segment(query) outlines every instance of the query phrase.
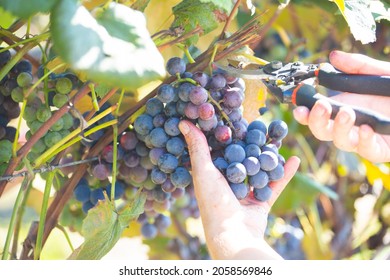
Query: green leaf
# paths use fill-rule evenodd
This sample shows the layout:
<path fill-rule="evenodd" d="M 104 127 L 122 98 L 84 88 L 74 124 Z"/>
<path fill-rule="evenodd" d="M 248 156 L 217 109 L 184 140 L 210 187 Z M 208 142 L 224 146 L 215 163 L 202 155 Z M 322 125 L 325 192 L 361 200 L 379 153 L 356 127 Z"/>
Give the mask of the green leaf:
<path fill-rule="evenodd" d="M 376 24 L 373 16 L 370 10 L 370 0 L 346 0 L 344 1 L 334 1 L 338 6 L 340 11 L 346 20 L 355 39 L 361 41 L 364 45 L 375 41 L 376 37 L 375 30 L 376 32 Z"/>
<path fill-rule="evenodd" d="M 129 225 L 130 221 L 137 218 L 144 210 L 144 204 L 147 196 L 144 193 L 138 192 L 134 199 L 128 204 L 122 212 L 118 213 L 116 212 L 114 204 L 109 199 L 105 192 L 105 200 L 101 201 L 93 208 L 89 212 L 83 223 L 82 229 L 82 233 L 85 239 L 84 243 L 71 254 L 70 259 L 89 260 L 96 260 L 100 259 L 108 253 L 115 245 L 121 236 L 123 231 Z"/>
<path fill-rule="evenodd" d="M 87 78 L 99 83 L 103 83 L 108 86 L 125 88 L 129 90 L 134 90 L 149 82 L 160 78 L 165 75 L 164 59 L 152 41 L 146 27 L 146 22 L 143 14 L 121 4 L 111 3 L 108 8 L 97 14 L 96 19 L 89 13 L 87 9 L 73 0 L 60 0 L 51 14 L 51 28 L 54 47 L 59 56 L 76 71 L 84 72 Z"/>
<path fill-rule="evenodd" d="M 308 205 L 314 202 L 317 198 L 319 194 L 323 194 L 334 200 L 338 200 L 338 195 L 332 190 L 303 173 L 297 172 L 292 179 L 289 184 L 272 207 L 272 211 L 276 213 L 284 213 L 294 211 L 303 206 Z"/>
<path fill-rule="evenodd" d="M 15 18 L 12 14 L 6 11 L 2 8 L 0 6 L 0 26 L 5 29 L 8 29 L 11 25 L 14 22 Z"/>
<path fill-rule="evenodd" d="M 138 0 L 134 2 L 131 6 L 132 9 L 138 10 L 142 12 L 145 10 L 150 1 L 151 0 Z"/>
<path fill-rule="evenodd" d="M 213 4 L 220 9 L 221 9 L 227 13 L 230 13 L 232 11 L 233 7 L 233 1 L 221 0 L 200 0 L 200 2 L 205 3 L 211 3 Z"/>
<path fill-rule="evenodd" d="M 26 19 L 39 12 L 44 13 L 48 13 L 53 7 L 58 0 L 28 0 L 28 3 L 26 3 L 26 0 L 0 0 L 0 6 L 14 15 L 21 18 Z"/>
<path fill-rule="evenodd" d="M 218 21 L 217 14 L 222 12 L 217 8 L 220 8 L 213 3 L 217 1 L 188 0 L 185 0 L 173 7 L 173 13 L 175 17 L 174 21 L 171 26 L 171 28 L 182 28 L 186 33 L 191 31 L 199 26 L 203 29 L 203 34 L 207 34 L 218 27 Z M 187 45 L 192 45 L 196 43 L 199 39 L 199 35 L 196 35 L 187 40 Z M 224 2 L 230 2 L 229 0 Z"/>

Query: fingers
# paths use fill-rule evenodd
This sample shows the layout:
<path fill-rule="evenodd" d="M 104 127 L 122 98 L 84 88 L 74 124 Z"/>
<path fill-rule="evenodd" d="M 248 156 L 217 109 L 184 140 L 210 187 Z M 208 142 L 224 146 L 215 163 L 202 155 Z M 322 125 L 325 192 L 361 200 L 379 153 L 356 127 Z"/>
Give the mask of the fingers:
<path fill-rule="evenodd" d="M 332 65 L 336 68 L 346 73 L 365 74 L 386 75 L 390 75 L 390 63 L 374 59 L 364 55 L 360 54 L 347 53 L 340 51 L 334 51 L 330 53 L 329 58 Z"/>
<path fill-rule="evenodd" d="M 318 100 L 312 109 L 309 115 L 308 120 L 308 125 L 310 129 L 315 137 L 322 141 L 330 141 L 333 139 L 332 134 L 333 127 L 333 123 L 330 118 L 331 116 L 332 109 L 330 104 L 324 100 Z"/>
<path fill-rule="evenodd" d="M 359 138 L 356 129 L 354 129 L 354 125 L 356 117 L 355 113 L 351 108 L 347 107 L 341 107 L 339 111 L 334 120 L 332 135 L 333 141 L 335 146 L 340 149 L 349 152 L 356 151 L 358 143 Z"/>

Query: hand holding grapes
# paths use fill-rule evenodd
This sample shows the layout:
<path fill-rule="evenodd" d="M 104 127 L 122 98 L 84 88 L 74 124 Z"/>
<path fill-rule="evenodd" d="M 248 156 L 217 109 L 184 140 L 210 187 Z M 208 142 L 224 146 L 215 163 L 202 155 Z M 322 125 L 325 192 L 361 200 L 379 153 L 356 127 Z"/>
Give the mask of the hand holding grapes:
<path fill-rule="evenodd" d="M 269 183 L 273 191 L 271 197 L 268 201 L 264 202 L 259 201 L 250 196 L 244 200 L 239 201 L 232 191 L 226 179 L 215 166 L 212 161 L 210 156 L 208 144 L 204 134 L 195 126 L 188 121 L 181 121 L 179 127 L 184 136 L 187 143 L 191 159 L 193 182 L 206 237 L 207 244 L 211 257 L 215 259 L 277 259 L 281 257 L 264 241 L 264 233 L 267 222 L 268 212 L 275 201 L 286 185 L 295 173 L 299 165 L 299 158 L 293 157 L 286 162 L 284 167 L 285 173 L 284 177 L 280 180 Z"/>
<path fill-rule="evenodd" d="M 308 125 L 313 134 L 320 140 L 325 141 L 333 141 L 334 145 L 340 149 L 350 152 L 355 152 L 367 159 L 374 162 L 386 162 L 390 161 L 390 136 L 376 134 L 369 125 L 363 125 L 359 127 L 354 127 L 354 122 L 356 117 L 354 111 L 347 106 L 341 108 L 333 122 L 330 118 L 331 112 L 331 106 L 326 100 L 319 100 L 315 105 L 310 112 L 306 107 L 297 107 L 294 111 L 294 116 L 300 124 Z M 364 55 L 347 53 L 339 51 L 335 51 L 330 54 L 330 61 L 334 67 L 346 73 L 361 74 L 383 75 L 390 76 L 390 63 L 373 59 Z M 343 93 L 331 98 L 340 102 L 369 109 L 389 117 L 390 98 L 382 96 L 363 95 L 350 93 Z"/>

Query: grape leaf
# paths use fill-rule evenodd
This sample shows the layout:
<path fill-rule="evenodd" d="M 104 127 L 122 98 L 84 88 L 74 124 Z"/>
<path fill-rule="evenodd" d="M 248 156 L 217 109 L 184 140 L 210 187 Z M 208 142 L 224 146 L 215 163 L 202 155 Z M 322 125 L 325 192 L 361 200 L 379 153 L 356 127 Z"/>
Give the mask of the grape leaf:
<path fill-rule="evenodd" d="M 84 243 L 71 254 L 70 259 L 89 260 L 95 260 L 100 259 L 112 249 L 121 236 L 123 231 L 129 225 L 130 221 L 135 219 L 143 212 L 146 195 L 143 193 L 139 192 L 134 198 L 120 213 L 116 212 L 114 204 L 110 201 L 105 192 L 105 200 L 99 201 L 98 205 L 91 209 L 83 222 L 82 233 L 85 239 Z"/>
<path fill-rule="evenodd" d="M 53 7 L 58 0 L 29 0 L 27 5 L 25 0 L 0 0 L 0 6 L 14 15 L 23 19 L 27 19 L 35 14 L 40 12 L 44 13 L 48 13 Z"/>
<path fill-rule="evenodd" d="M 220 0 L 200 0 L 200 2 L 205 3 L 211 3 L 215 5 L 217 7 L 223 10 L 227 13 L 230 13 L 232 11 L 233 7 L 233 3 L 232 1 Z"/>
<path fill-rule="evenodd" d="M 173 7 L 173 13 L 175 18 L 171 26 L 172 29 L 178 28 L 182 28 L 186 33 L 194 29 L 199 26 L 203 29 L 203 34 L 207 34 L 218 27 L 218 20 L 221 18 L 216 16 L 225 14 L 217 8 L 220 8 L 213 3 L 216 1 L 205 1 L 208 3 L 204 3 L 199 0 L 185 0 Z M 199 40 L 199 35 L 195 35 L 188 39 L 186 43 L 189 45 L 195 44 Z"/>
<path fill-rule="evenodd" d="M 132 2 L 131 8 L 137 10 L 141 11 L 142 13 L 145 10 L 150 1 L 151 0 L 136 0 L 133 4 Z"/>
<path fill-rule="evenodd" d="M 51 13 L 51 30 L 54 47 L 59 56 L 74 70 L 84 72 L 88 79 L 111 86 L 120 87 L 130 90 L 134 90 L 150 81 L 158 79 L 165 75 L 164 60 L 151 39 L 146 27 L 146 22 L 143 14 L 121 4 L 111 3 L 108 8 L 97 14 L 96 19 L 89 13 L 87 9 L 73 0 L 60 0 Z"/>
<path fill-rule="evenodd" d="M 346 20 L 355 39 L 361 41 L 364 45 L 376 41 L 376 36 L 375 32 L 376 30 L 376 24 L 373 16 L 370 10 L 370 0 L 347 0 L 343 1 L 337 0 L 339 1 L 334 1 L 338 6 L 340 11 Z"/>

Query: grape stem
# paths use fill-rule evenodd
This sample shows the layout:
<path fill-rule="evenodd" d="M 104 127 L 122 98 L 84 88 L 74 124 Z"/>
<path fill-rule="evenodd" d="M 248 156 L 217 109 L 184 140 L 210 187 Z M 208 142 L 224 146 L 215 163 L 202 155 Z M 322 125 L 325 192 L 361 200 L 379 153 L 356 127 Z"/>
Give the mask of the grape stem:
<path fill-rule="evenodd" d="M 208 94 L 208 98 L 209 102 L 210 102 L 216 106 L 220 112 L 220 113 L 222 116 L 227 122 L 229 126 L 232 130 L 236 130 L 235 129 L 228 116 L 223 110 L 219 102 L 218 102 L 214 99 L 212 97 L 208 91 L 207 90 Z"/>

